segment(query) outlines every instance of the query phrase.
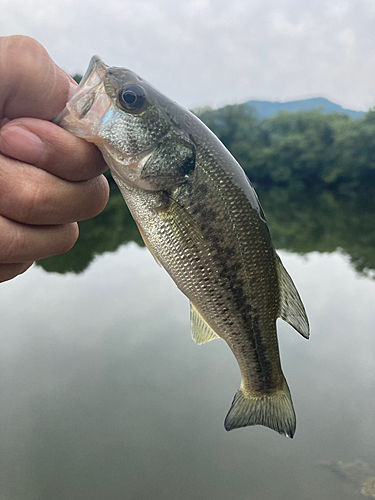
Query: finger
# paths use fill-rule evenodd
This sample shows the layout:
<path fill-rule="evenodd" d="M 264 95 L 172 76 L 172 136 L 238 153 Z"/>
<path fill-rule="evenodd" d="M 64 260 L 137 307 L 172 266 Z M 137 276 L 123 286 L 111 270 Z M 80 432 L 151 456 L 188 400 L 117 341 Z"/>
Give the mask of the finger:
<path fill-rule="evenodd" d="M 75 223 L 62 225 L 48 226 L 33 226 L 25 225 L 12 221 L 0 216 L 0 233 L 2 237 L 0 241 L 0 262 L 3 264 L 21 264 L 64 253 L 70 250 L 78 238 L 78 225 Z"/>
<path fill-rule="evenodd" d="M 39 168 L 8 158 L 0 156 L 0 215 L 24 224 L 39 225 L 65 224 L 94 217 L 103 210 L 108 200 L 109 192 L 108 182 L 103 175 L 86 181 L 72 182 L 61 179 Z"/>
<path fill-rule="evenodd" d="M 33 263 L 34 262 L 25 262 L 27 263 L 13 264 L 0 264 L 0 282 L 8 281 L 9 280 L 23 273 L 28 269 L 30 268 Z"/>
<path fill-rule="evenodd" d="M 104 172 L 108 168 L 100 152 L 95 145 L 73 135 L 55 124 L 42 120 L 27 118 L 20 118 L 9 122 L 0 129 L 0 152 L 6 155 L 46 170 L 61 178 L 74 181 L 90 179 Z"/>
<path fill-rule="evenodd" d="M 54 63 L 42 45 L 32 38 L 21 36 L 0 37 L 0 119 L 6 118 L 11 119 L 19 117 L 34 117 L 47 120 L 51 120 L 61 112 L 68 100 L 69 94 L 75 85 L 67 74 Z"/>

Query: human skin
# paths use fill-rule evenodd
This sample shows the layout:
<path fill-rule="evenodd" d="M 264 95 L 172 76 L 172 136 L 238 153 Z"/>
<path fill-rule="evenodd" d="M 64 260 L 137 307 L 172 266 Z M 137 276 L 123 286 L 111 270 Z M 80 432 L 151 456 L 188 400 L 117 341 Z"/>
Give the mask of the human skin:
<path fill-rule="evenodd" d="M 78 239 L 78 221 L 94 217 L 103 210 L 108 200 L 109 192 L 108 182 L 102 174 L 107 168 L 98 149 L 94 145 L 74 136 L 51 122 L 61 111 L 75 90 L 76 84 L 65 72 L 54 63 L 44 48 L 32 38 L 20 36 L 0 37 L 0 262 L 0 282 L 11 279 L 27 270 L 34 261 L 68 251 Z"/>

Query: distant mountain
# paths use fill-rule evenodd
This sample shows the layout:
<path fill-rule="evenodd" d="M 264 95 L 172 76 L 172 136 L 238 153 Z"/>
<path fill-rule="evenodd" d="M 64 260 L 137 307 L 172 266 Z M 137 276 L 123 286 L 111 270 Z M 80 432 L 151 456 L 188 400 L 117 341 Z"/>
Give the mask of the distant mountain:
<path fill-rule="evenodd" d="M 286 110 L 291 112 L 312 110 L 320 107 L 324 113 L 330 113 L 335 112 L 347 114 L 350 118 L 355 119 L 363 117 L 365 113 L 364 112 L 345 109 L 341 106 L 332 102 L 325 98 L 320 97 L 314 98 L 285 102 L 276 102 L 252 100 L 246 102 L 247 105 L 254 107 L 260 119 L 275 114 L 281 110 Z"/>

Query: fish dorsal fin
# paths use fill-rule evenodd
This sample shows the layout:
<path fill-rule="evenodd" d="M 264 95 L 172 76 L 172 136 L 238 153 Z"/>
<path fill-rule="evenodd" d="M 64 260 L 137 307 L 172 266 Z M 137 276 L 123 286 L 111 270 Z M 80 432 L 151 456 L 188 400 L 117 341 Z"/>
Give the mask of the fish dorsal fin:
<path fill-rule="evenodd" d="M 190 309 L 191 327 L 193 340 L 198 344 L 203 344 L 210 341 L 220 337 L 215 333 L 202 317 L 193 304 L 190 301 Z"/>
<path fill-rule="evenodd" d="M 276 253 L 277 268 L 278 272 L 280 295 L 279 313 L 278 316 L 288 323 L 305 338 L 309 338 L 309 325 L 307 316 L 303 304 L 296 288 L 291 278 Z"/>

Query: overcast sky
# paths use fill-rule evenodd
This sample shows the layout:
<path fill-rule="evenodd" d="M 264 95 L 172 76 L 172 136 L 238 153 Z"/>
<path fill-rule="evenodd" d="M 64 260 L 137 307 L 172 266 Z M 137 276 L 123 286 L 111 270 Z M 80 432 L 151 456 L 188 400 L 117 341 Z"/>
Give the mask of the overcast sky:
<path fill-rule="evenodd" d="M 84 72 L 92 55 L 98 53 L 107 64 L 131 68 L 168 95 L 187 107 L 206 105 L 216 106 L 253 99 L 284 100 L 322 96 L 351 109 L 366 110 L 375 104 L 375 0 L 332 1 L 264 0 L 1 0 L 0 35 L 23 34 L 31 36 L 42 42 L 55 61 L 70 73 Z"/>

